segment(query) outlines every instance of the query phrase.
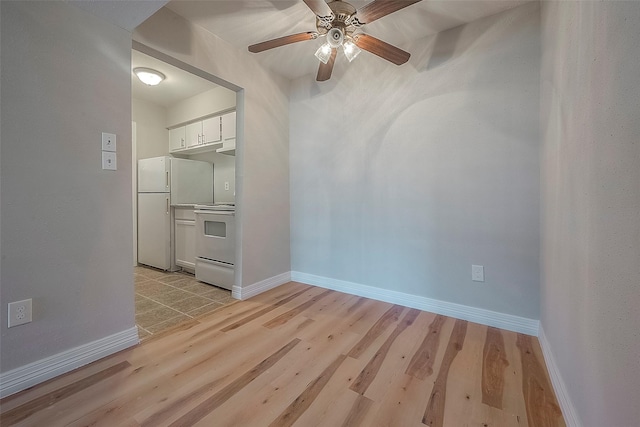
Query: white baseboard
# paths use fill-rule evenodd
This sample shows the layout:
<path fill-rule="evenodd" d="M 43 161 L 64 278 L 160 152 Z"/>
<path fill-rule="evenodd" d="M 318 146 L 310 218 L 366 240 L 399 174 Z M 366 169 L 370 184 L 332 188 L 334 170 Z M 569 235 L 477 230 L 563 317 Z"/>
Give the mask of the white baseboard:
<path fill-rule="evenodd" d="M 565 422 L 568 427 L 583 427 L 568 393 L 566 386 L 560 374 L 552 351 L 541 323 L 538 337 L 545 361 L 552 383 L 554 390 L 562 411 Z"/>
<path fill-rule="evenodd" d="M 85 365 L 102 358 L 110 355 L 139 343 L 137 326 L 126 330 L 54 355 L 28 364 L 4 373 L 0 374 L 0 399 L 8 396 Z"/>
<path fill-rule="evenodd" d="M 374 287 L 366 285 L 298 272 L 291 271 L 291 280 L 307 284 L 391 303 L 435 313 L 516 332 L 534 336 L 538 335 L 539 320 L 531 319 L 502 313 L 424 297 Z"/>
<path fill-rule="evenodd" d="M 232 297 L 236 299 L 245 300 L 247 299 L 291 281 L 291 272 L 286 272 L 276 276 L 242 287 L 234 285 L 232 291 Z"/>

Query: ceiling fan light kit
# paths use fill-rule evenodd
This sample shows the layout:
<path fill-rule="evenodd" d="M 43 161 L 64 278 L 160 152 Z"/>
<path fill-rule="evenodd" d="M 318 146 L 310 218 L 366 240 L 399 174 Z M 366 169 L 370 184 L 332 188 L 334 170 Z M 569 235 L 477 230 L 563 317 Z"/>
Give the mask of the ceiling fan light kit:
<path fill-rule="evenodd" d="M 348 39 L 344 42 L 343 47 L 343 51 L 349 62 L 353 61 L 361 52 L 362 50 L 350 39 Z"/>
<path fill-rule="evenodd" d="M 332 50 L 330 45 L 327 43 L 325 43 L 319 47 L 315 53 L 315 55 L 322 63 L 327 64 L 328 61 L 331 55 Z"/>
<path fill-rule="evenodd" d="M 316 31 L 290 35 L 252 45 L 247 48 L 250 52 L 255 53 L 297 42 L 324 37 L 328 39 L 316 50 L 315 55 L 320 61 L 317 77 L 318 81 L 328 80 L 331 75 L 337 51 L 341 47 L 348 61 L 353 61 L 363 49 L 399 66 L 408 61 L 410 54 L 396 47 L 374 37 L 357 31 L 367 24 L 417 2 L 422 0 L 375 0 L 358 9 L 345 1 L 337 0 L 327 3 L 323 0 L 304 0 L 305 4 L 316 14 Z"/>

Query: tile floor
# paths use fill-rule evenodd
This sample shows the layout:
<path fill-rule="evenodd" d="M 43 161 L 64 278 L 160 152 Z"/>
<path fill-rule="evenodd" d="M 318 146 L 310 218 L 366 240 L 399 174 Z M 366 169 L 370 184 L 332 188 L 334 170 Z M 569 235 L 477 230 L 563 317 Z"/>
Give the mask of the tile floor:
<path fill-rule="evenodd" d="M 134 270 L 136 320 L 140 339 L 143 340 L 187 320 L 209 313 L 233 301 L 230 291 L 200 282 L 192 275 L 180 272 L 173 273 L 165 272 L 145 267 L 137 266 Z"/>

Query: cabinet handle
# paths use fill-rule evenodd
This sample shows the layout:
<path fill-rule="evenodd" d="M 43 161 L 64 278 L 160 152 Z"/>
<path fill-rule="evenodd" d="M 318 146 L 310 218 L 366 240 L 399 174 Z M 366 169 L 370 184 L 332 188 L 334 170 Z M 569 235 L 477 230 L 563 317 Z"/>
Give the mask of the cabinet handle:
<path fill-rule="evenodd" d="M 198 142 L 200 145 L 201 141 L 201 136 L 202 135 L 198 134 Z"/>
<path fill-rule="evenodd" d="M 204 144 L 206 140 L 205 138 L 205 134 L 203 132 L 202 137 L 202 143 Z"/>
<path fill-rule="evenodd" d="M 181 138 L 181 146 L 184 146 L 184 138 Z"/>
<path fill-rule="evenodd" d="M 169 198 L 166 198 L 166 213 L 168 216 L 169 212 Z"/>
<path fill-rule="evenodd" d="M 166 188 L 169 188 L 169 171 L 166 171 Z"/>

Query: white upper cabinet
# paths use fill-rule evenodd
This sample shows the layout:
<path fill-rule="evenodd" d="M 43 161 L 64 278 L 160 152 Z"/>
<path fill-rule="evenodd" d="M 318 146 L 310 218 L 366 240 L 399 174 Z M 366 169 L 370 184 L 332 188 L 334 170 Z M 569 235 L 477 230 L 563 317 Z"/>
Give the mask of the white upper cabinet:
<path fill-rule="evenodd" d="M 236 138 L 236 112 L 234 111 L 222 115 L 222 138 L 224 141 L 234 139 Z"/>
<path fill-rule="evenodd" d="M 222 140 L 221 129 L 221 119 L 220 115 L 215 117 L 209 118 L 202 121 L 203 143 L 206 144 L 213 143 L 217 143 Z"/>
<path fill-rule="evenodd" d="M 232 145 L 235 150 L 236 126 L 236 112 L 234 111 L 223 115 L 219 115 L 192 122 L 169 130 L 169 146 L 170 152 L 182 152 L 185 154 L 194 154 L 203 152 L 217 150 L 224 142 L 224 147 Z"/>
<path fill-rule="evenodd" d="M 196 147 L 202 144 L 202 123 L 200 120 L 199 122 L 191 123 L 186 125 L 186 142 L 187 140 L 186 148 Z"/>
<path fill-rule="evenodd" d="M 174 151 L 184 149 L 186 146 L 186 142 L 185 125 L 174 129 L 170 129 L 169 133 L 170 143 L 170 151 Z"/>

